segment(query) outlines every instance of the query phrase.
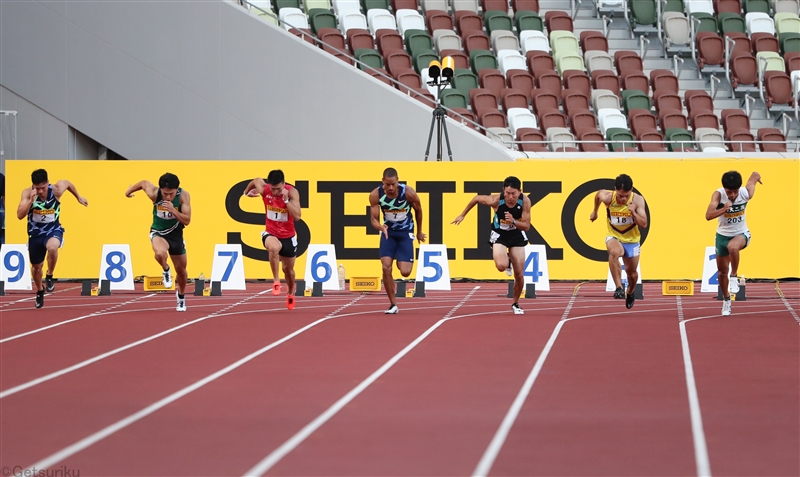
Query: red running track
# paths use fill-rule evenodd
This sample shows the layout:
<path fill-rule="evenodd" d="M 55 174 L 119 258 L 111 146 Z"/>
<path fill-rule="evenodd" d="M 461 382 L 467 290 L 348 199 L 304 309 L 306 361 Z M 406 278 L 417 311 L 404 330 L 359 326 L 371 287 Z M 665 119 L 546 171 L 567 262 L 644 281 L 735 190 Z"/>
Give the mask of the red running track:
<path fill-rule="evenodd" d="M 385 295 L 330 294 L 323 299 L 300 298 L 294 312 L 285 311 L 284 298 L 262 293 L 264 285 L 251 285 L 247 293 L 190 299 L 188 313 L 175 313 L 173 295 L 114 295 L 110 297 L 79 297 L 75 289 L 48 296 L 45 308 L 36 310 L 17 293 L 1 298 L 0 339 L 118 306 L 107 312 L 0 343 L 2 392 L 124 346 L 131 347 L 0 399 L 0 464 L 24 469 L 68 448 L 46 464 L 53 468 L 79 469 L 82 475 L 241 475 L 269 456 L 274 458 L 265 470 L 273 475 L 468 475 L 476 468 L 537 359 L 544 357 L 542 368 L 490 467 L 494 475 L 690 475 L 698 471 L 679 324 L 682 314 L 691 352 L 711 474 L 722 475 L 799 475 L 798 311 L 800 307 L 800 287 L 797 282 L 779 285 L 787 300 L 781 300 L 773 284 L 748 284 L 748 301 L 734 303 L 734 316 L 719 317 L 719 303 L 707 294 L 677 299 L 659 296 L 658 284 L 645 284 L 645 298 L 628 311 L 597 284 L 584 284 L 572 299 L 573 284 L 558 283 L 534 300 L 523 300 L 526 316 L 512 315 L 503 284 L 455 284 L 452 292 L 430 292 L 427 299 L 400 300 L 401 314 L 387 317 Z M 298 330 L 294 336 L 198 388 L 99 436 L 99 432 Z M 360 384 L 363 388 L 310 428 L 309 424 Z M 372 381 L 364 381 L 402 350 L 404 354 Z"/>

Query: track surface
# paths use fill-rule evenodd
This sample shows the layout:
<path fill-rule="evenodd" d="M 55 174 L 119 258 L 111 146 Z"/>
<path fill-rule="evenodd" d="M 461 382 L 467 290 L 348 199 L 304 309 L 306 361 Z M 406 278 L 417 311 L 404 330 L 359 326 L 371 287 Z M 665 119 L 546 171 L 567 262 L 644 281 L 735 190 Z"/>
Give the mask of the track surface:
<path fill-rule="evenodd" d="M 263 284 L 248 284 L 247 292 L 227 292 L 221 297 L 188 297 L 186 314 L 174 312 L 174 294 L 137 291 L 104 297 L 81 297 L 75 284 L 64 283 L 46 297 L 44 309 L 33 309 L 33 294 L 14 292 L 0 298 L 0 464 L 4 476 L 35 469 L 96 475 L 516 475 L 800 475 L 800 283 L 748 283 L 748 301 L 733 303 L 733 316 L 720 317 L 721 303 L 708 294 L 677 298 L 660 296 L 660 284 L 645 284 L 645 297 L 628 310 L 599 284 L 553 283 L 551 291 L 521 302 L 526 315 L 513 315 L 504 283 L 453 284 L 452 291 L 429 291 L 427 298 L 401 299 L 399 315 L 383 315 L 388 303 L 384 294 L 329 293 L 323 298 L 300 297 L 293 312 L 285 309 L 285 296 L 273 297 Z"/>

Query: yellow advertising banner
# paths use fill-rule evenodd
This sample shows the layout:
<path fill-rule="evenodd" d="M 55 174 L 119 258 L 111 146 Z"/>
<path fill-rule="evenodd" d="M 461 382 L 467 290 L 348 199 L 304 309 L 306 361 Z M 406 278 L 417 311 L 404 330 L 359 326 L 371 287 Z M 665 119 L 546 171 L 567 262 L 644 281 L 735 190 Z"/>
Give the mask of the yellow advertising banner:
<path fill-rule="evenodd" d="M 31 187 L 31 171 L 46 168 L 51 184 L 61 179 L 71 180 L 90 205 L 84 209 L 68 192 L 62 198 L 61 219 L 66 234 L 55 275 L 61 278 L 97 278 L 103 244 L 130 244 L 134 276 L 159 276 L 148 237 L 153 205 L 142 191 L 127 199 L 124 194 L 129 185 L 145 178 L 155 184 L 164 172 L 175 173 L 191 196 L 192 220 L 184 232 L 190 277 L 210 276 L 215 244 L 242 244 L 246 279 L 271 278 L 267 255 L 259 239 L 265 223 L 263 201 L 241 194 L 253 177 L 266 177 L 270 170 L 281 169 L 301 194 L 302 220 L 297 226 L 300 253 L 310 244 L 335 244 L 337 260 L 345 266 L 347 276 L 379 276 L 378 232 L 370 226 L 368 195 L 379 184 L 385 167 L 396 167 L 400 180 L 418 191 L 424 212 L 423 227 L 430 243 L 447 244 L 451 278 L 504 279 L 506 275 L 496 271 L 487 242 L 493 213 L 487 206 L 476 206 L 459 226 L 451 224 L 475 194 L 500 194 L 504 178 L 512 175 L 521 179 L 524 193 L 531 198 L 532 227 L 528 234 L 530 242 L 546 245 L 550 279 L 606 279 L 607 269 L 605 209 L 601 206 L 599 221 L 589 222 L 596 190 L 613 187 L 613 178 L 624 172 L 633 178 L 635 188 L 646 200 L 650 223 L 643 235 L 641 266 L 643 279 L 700 279 L 705 247 L 713 245 L 717 221 L 706 221 L 704 214 L 724 172 L 737 169 L 745 180 L 756 170 L 764 178 L 747 210 L 747 223 L 752 233 L 752 243 L 742 254 L 740 273 L 750 278 L 800 277 L 800 217 L 800 164 L 799 160 L 751 159 L 680 159 L 528 160 L 506 163 L 410 162 L 396 163 L 209 161 L 7 161 L 6 243 L 26 243 L 26 222 L 15 218 L 22 191 Z M 296 262 L 297 278 L 302 278 L 306 260 L 303 252 Z"/>

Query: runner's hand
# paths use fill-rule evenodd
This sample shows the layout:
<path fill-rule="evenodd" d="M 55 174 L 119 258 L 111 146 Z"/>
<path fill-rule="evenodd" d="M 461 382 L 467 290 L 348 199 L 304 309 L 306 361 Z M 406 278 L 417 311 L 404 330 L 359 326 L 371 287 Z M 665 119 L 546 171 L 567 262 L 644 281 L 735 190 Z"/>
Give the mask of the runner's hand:
<path fill-rule="evenodd" d="M 450 223 L 452 224 L 458 225 L 464 220 L 464 216 L 462 215 L 458 215 L 455 220 Z"/>

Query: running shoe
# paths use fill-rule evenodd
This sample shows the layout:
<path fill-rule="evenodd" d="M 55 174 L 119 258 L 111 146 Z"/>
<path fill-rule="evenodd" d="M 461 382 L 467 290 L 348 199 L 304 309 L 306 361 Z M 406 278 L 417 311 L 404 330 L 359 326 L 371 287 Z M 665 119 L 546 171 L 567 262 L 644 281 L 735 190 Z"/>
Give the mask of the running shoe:
<path fill-rule="evenodd" d="M 617 287 L 614 293 L 613 297 L 616 299 L 621 299 L 625 298 L 625 292 L 622 287 Z"/>
<path fill-rule="evenodd" d="M 723 305 L 721 313 L 723 316 L 727 316 L 731 315 L 732 308 L 732 304 L 730 299 L 724 299 L 723 301 Z"/>
<path fill-rule="evenodd" d="M 627 309 L 631 309 L 633 307 L 635 300 L 635 294 L 633 293 L 626 293 L 625 300 L 625 305 Z"/>
<path fill-rule="evenodd" d="M 186 311 L 185 296 L 184 298 L 180 298 L 178 291 L 176 291 L 176 298 L 177 300 L 176 311 L 181 312 L 182 312 Z"/>
<path fill-rule="evenodd" d="M 162 283 L 165 288 L 171 288 L 173 283 L 171 275 L 171 270 L 169 267 L 168 269 L 163 271 L 162 274 Z"/>
<path fill-rule="evenodd" d="M 399 309 L 396 304 L 395 306 L 393 303 L 384 313 L 387 314 L 397 314 L 399 313 Z"/>
<path fill-rule="evenodd" d="M 46 291 L 42 290 L 41 291 L 37 291 L 36 296 L 35 303 L 35 307 L 38 308 L 42 308 L 44 303 L 44 296 L 45 292 Z"/>
<path fill-rule="evenodd" d="M 732 294 L 737 294 L 739 291 L 739 280 L 737 276 L 733 275 L 732 274 L 729 278 L 729 292 Z"/>
<path fill-rule="evenodd" d="M 293 310 L 295 306 L 295 298 L 292 294 L 288 294 L 290 295 L 287 295 L 287 300 L 286 305 L 288 310 Z"/>
<path fill-rule="evenodd" d="M 47 292 L 53 292 L 55 288 L 54 280 L 52 275 L 46 275 L 45 279 L 46 283 L 45 288 Z"/>
<path fill-rule="evenodd" d="M 281 294 L 281 285 L 279 282 L 275 282 L 273 283 L 272 294 L 275 296 L 277 296 Z"/>
<path fill-rule="evenodd" d="M 512 304 L 512 309 L 515 315 L 520 315 L 524 314 L 524 310 L 520 308 L 520 306 L 516 302 Z"/>

